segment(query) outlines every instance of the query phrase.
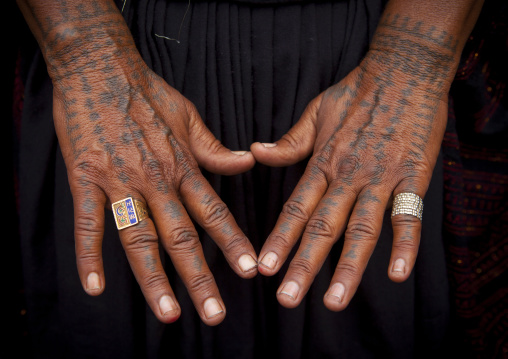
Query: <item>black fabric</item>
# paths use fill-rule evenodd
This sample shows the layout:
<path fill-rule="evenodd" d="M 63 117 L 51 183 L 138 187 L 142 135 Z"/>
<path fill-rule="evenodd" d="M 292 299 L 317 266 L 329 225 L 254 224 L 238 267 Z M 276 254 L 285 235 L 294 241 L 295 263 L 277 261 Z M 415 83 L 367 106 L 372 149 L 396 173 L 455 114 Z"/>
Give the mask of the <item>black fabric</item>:
<path fill-rule="evenodd" d="M 287 265 L 275 276 L 243 280 L 235 275 L 214 243 L 201 230 L 201 237 L 206 259 L 216 279 L 228 312 L 225 322 L 214 328 L 202 324 L 181 281 L 165 255 L 167 273 L 182 308 L 181 318 L 170 326 L 159 323 L 146 305 L 121 248 L 111 214 L 107 212 L 104 248 L 106 291 L 99 297 L 88 297 L 82 289 L 77 273 L 74 253 L 72 200 L 67 182 L 66 172 L 52 124 L 51 84 L 46 72 L 39 52 L 27 63 L 25 105 L 22 122 L 20 195 L 23 258 L 28 308 L 34 350 L 40 358 L 313 358 L 333 357 L 350 358 L 407 358 L 427 355 L 439 346 L 448 319 L 447 288 L 443 250 L 441 241 L 442 185 L 441 168 L 437 169 L 425 200 L 424 229 L 416 270 L 404 284 L 393 284 L 386 276 L 392 237 L 389 213 L 385 215 L 384 230 L 356 295 L 348 308 L 339 314 L 328 311 L 321 302 L 339 257 L 343 241 L 339 240 L 301 305 L 295 309 L 285 309 L 277 303 L 275 292 L 286 270 Z M 263 6 L 223 2 L 191 3 L 178 42 L 159 38 L 155 34 L 177 38 L 188 5 L 184 2 L 171 3 L 164 1 L 127 1 L 124 13 L 143 57 L 149 66 L 194 103 L 208 126 L 223 143 L 233 150 L 246 150 L 253 141 L 272 142 L 284 134 L 297 120 L 309 101 L 353 69 L 365 53 L 382 9 L 381 0 Z M 224 177 L 206 174 L 213 186 L 226 203 L 258 252 L 286 200 L 303 172 L 305 162 L 286 168 L 270 168 L 260 165 L 243 175 Z"/>

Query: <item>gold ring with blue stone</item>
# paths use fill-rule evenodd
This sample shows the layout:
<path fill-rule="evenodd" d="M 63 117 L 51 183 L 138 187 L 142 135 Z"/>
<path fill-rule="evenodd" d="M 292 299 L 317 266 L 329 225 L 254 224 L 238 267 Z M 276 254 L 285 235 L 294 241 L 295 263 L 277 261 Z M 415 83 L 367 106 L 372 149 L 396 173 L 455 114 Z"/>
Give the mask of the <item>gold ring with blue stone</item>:
<path fill-rule="evenodd" d="M 112 204 L 112 208 L 118 230 L 124 229 L 133 226 L 137 224 L 148 217 L 148 212 L 147 208 L 143 202 L 128 197 Z"/>

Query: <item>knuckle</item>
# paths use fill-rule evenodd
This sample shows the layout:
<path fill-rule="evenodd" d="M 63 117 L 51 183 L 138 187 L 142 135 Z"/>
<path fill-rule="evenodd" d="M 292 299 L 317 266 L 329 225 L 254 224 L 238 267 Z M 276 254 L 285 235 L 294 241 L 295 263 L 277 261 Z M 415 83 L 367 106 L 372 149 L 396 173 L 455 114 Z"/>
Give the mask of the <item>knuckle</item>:
<path fill-rule="evenodd" d="M 142 162 L 142 168 L 146 176 L 149 180 L 153 182 L 157 182 L 163 179 L 164 177 L 164 171 L 161 164 L 158 160 L 152 158 Z"/>
<path fill-rule="evenodd" d="M 246 248 L 247 247 L 249 242 L 247 238 L 244 236 L 234 236 L 226 242 L 224 250 L 229 253 L 239 252 Z"/>
<path fill-rule="evenodd" d="M 272 233 L 274 234 L 270 235 L 269 240 L 270 244 L 284 251 L 292 248 L 294 243 L 294 242 L 290 240 L 287 236 L 280 233 Z"/>
<path fill-rule="evenodd" d="M 177 251 L 182 251 L 189 250 L 195 248 L 199 245 L 199 238 L 195 230 L 189 227 L 179 227 L 181 228 L 176 228 L 170 236 L 171 240 L 169 241 L 170 245 L 169 244 L 170 250 Z"/>
<path fill-rule="evenodd" d="M 307 223 L 309 216 L 306 211 L 304 207 L 301 203 L 296 201 L 292 199 L 289 199 L 284 205 L 282 211 L 282 213 L 297 220 L 301 222 Z"/>
<path fill-rule="evenodd" d="M 316 235 L 320 237 L 331 238 L 333 237 L 333 231 L 332 226 L 329 222 L 329 221 L 323 218 L 311 218 L 307 224 L 306 233 L 310 235 Z"/>
<path fill-rule="evenodd" d="M 192 185 L 196 180 L 197 171 L 196 170 L 197 166 L 194 161 L 189 159 L 188 156 L 185 156 L 185 159 L 178 163 L 177 169 L 178 174 L 180 177 L 180 182 L 179 180 L 180 187 L 184 185 L 188 185 L 192 186 Z"/>
<path fill-rule="evenodd" d="M 86 182 L 95 182 L 94 180 L 100 179 L 105 170 L 106 165 L 105 167 L 104 163 L 107 163 L 107 158 L 105 158 L 105 153 L 89 152 L 84 159 L 80 161 L 76 161 L 70 166 L 69 171 L 69 176 L 72 183 L 72 179 L 77 179 L 79 184 L 83 182 L 79 180 L 84 177 L 81 176 L 86 176 Z"/>
<path fill-rule="evenodd" d="M 416 244 L 413 240 L 409 239 L 402 239 L 394 241 L 393 245 L 394 249 L 404 252 L 412 252 L 416 250 L 418 248 Z"/>
<path fill-rule="evenodd" d="M 313 156 L 309 162 L 309 166 L 311 170 L 311 174 L 314 176 L 319 175 L 323 175 L 328 181 L 330 172 L 330 156 L 329 151 L 325 150 L 321 150 Z M 325 148 L 328 149 L 329 145 L 326 145 Z"/>
<path fill-rule="evenodd" d="M 124 243 L 126 249 L 131 250 L 143 249 L 147 247 L 154 246 L 158 246 L 158 237 L 152 233 L 146 231 L 142 229 L 137 229 L 135 225 L 126 237 Z"/>
<path fill-rule="evenodd" d="M 94 264 L 100 261 L 101 260 L 101 256 L 99 252 L 95 251 L 91 251 L 84 248 L 82 248 L 76 250 L 76 254 L 77 260 L 78 260 L 80 265 L 87 265 Z"/>
<path fill-rule="evenodd" d="M 199 273 L 189 277 L 186 284 L 189 291 L 192 292 L 200 292 L 200 294 L 206 293 L 212 290 L 214 284 L 214 280 L 212 275 L 208 273 Z"/>
<path fill-rule="evenodd" d="M 351 261 L 346 261 L 340 260 L 337 266 L 337 271 L 342 275 L 349 278 L 354 278 L 361 274 L 361 271 L 359 267 L 355 262 Z"/>
<path fill-rule="evenodd" d="M 208 151 L 212 154 L 218 153 L 223 147 L 221 141 L 213 137 L 211 137 L 208 144 Z"/>
<path fill-rule="evenodd" d="M 224 202 L 220 201 L 215 201 L 206 205 L 205 204 L 204 224 L 208 226 L 213 225 L 213 224 L 218 225 L 227 219 L 230 213 L 228 208 Z"/>
<path fill-rule="evenodd" d="M 167 279 L 164 273 L 156 271 L 157 272 L 149 273 L 145 274 L 142 280 L 142 283 L 145 290 L 154 291 L 163 289 L 166 284 L 167 280 Z"/>
<path fill-rule="evenodd" d="M 298 274 L 306 277 L 307 276 L 314 275 L 315 269 L 311 262 L 305 258 L 301 257 L 299 258 L 295 258 L 291 263 L 291 270 L 297 273 Z"/>
<path fill-rule="evenodd" d="M 100 236 L 102 232 L 102 227 L 98 220 L 95 216 L 83 214 L 75 217 L 75 237 L 79 238 L 87 236 Z"/>
<path fill-rule="evenodd" d="M 361 221 L 357 220 L 349 223 L 347 229 L 345 233 L 345 238 L 351 240 L 377 240 L 377 232 L 373 225 L 372 225 L 370 221 Z"/>
<path fill-rule="evenodd" d="M 414 228 L 420 225 L 420 221 L 417 217 L 407 214 L 400 214 L 392 217 L 392 226 L 395 228 L 399 227 L 410 228 Z"/>
<path fill-rule="evenodd" d="M 357 155 L 351 154 L 347 156 L 346 155 L 344 159 L 343 160 L 339 162 L 337 171 L 338 171 L 339 176 L 351 176 L 355 174 L 361 167 L 361 161 L 359 156 Z"/>

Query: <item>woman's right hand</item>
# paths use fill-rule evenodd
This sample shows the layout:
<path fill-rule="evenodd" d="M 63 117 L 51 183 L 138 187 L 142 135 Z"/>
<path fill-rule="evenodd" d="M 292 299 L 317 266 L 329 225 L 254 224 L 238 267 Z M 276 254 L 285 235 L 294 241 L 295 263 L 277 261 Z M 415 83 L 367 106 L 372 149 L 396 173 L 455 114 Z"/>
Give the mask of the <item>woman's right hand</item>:
<path fill-rule="evenodd" d="M 225 307 L 211 272 L 206 264 L 199 238 L 190 217 L 206 230 L 221 249 L 234 271 L 243 278 L 251 278 L 257 274 L 257 258 L 252 245 L 236 223 L 232 215 L 200 172 L 198 164 L 211 172 L 229 175 L 244 172 L 256 163 L 250 152 L 233 152 L 223 147 L 206 127 L 192 104 L 155 74 L 142 61 L 122 16 L 111 1 L 77 4 L 68 2 L 45 8 L 35 1 L 20 1 L 20 5 L 36 36 L 43 51 L 54 86 L 54 119 L 56 131 L 65 161 L 74 202 L 76 252 L 78 269 L 84 289 L 92 296 L 103 292 L 105 284 L 101 250 L 104 227 L 104 208 L 127 197 L 144 202 L 151 212 L 151 217 L 131 227 L 120 230 L 119 235 L 134 274 L 149 305 L 159 320 L 167 323 L 176 320 L 180 314 L 180 308 L 166 276 L 159 255 L 159 240 L 167 252 L 186 287 L 202 320 L 209 325 L 219 324 L 225 316 Z"/>

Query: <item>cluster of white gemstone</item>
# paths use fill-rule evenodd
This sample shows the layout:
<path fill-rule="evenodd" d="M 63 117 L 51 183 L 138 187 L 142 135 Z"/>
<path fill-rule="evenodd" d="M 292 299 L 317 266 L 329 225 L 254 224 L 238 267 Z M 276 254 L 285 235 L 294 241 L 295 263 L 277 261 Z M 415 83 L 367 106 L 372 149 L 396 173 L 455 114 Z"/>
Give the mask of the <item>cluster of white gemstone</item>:
<path fill-rule="evenodd" d="M 407 214 L 415 216 L 421 220 L 422 220 L 423 206 L 423 202 L 421 198 L 417 195 L 413 193 L 401 193 L 396 195 L 394 199 L 392 211 L 392 217 L 399 214 Z"/>

